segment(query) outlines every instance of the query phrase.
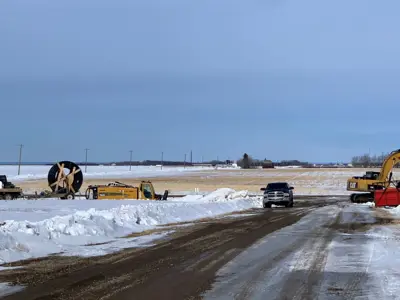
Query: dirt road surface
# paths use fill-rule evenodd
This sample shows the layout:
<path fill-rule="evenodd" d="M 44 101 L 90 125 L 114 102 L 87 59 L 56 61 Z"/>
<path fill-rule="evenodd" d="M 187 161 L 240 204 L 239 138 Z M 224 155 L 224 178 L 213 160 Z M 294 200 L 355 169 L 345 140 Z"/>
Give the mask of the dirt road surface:
<path fill-rule="evenodd" d="M 299 202 L 295 208 L 254 209 L 234 216 L 201 222 L 188 226 L 177 227 L 175 233 L 151 247 L 140 249 L 128 249 L 118 253 L 101 257 L 85 258 L 52 257 L 11 264 L 20 268 L 0 272 L 0 281 L 13 283 L 27 287 L 21 291 L 1 298 L 10 300 L 81 299 L 287 299 L 315 299 L 323 287 L 325 293 L 342 296 L 346 292 L 346 288 L 335 289 L 335 285 L 322 285 L 325 275 L 323 269 L 327 260 L 327 248 L 337 232 L 345 230 L 358 230 L 360 227 L 349 225 L 343 226 L 338 224 L 338 216 L 346 199 L 317 199 Z M 345 273 L 345 283 L 354 290 L 365 279 L 357 273 Z"/>

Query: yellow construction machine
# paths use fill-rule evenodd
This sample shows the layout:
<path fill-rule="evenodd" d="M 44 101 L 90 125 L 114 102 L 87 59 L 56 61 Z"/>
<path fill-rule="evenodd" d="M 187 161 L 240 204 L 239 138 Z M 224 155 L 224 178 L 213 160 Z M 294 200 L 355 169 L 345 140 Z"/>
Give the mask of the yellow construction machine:
<path fill-rule="evenodd" d="M 141 181 L 140 185 L 137 187 L 119 182 L 116 181 L 105 185 L 89 185 L 85 193 L 86 199 L 95 199 L 102 200 L 111 199 L 115 200 L 132 199 L 155 200 L 167 200 L 168 196 L 168 190 L 165 190 L 164 195 L 160 195 L 155 193 L 155 189 L 150 181 Z"/>
<path fill-rule="evenodd" d="M 79 166 L 71 161 L 62 161 L 53 165 L 48 174 L 48 183 L 51 190 L 33 194 L 23 194 L 23 197 L 29 199 L 55 198 L 66 199 L 75 199 L 75 196 L 80 197 L 79 192 L 83 182 L 83 175 Z M 156 194 L 153 184 L 149 181 L 142 180 L 138 186 L 128 185 L 117 181 L 102 185 L 89 185 L 85 193 L 86 199 L 94 199 L 98 200 L 109 199 L 117 200 L 130 199 L 157 200 L 167 200 L 169 193 L 166 189 L 163 195 Z M 4 198 L 7 199 L 16 198 L 22 196 L 22 190 L 19 188 L 10 188 L 15 186 L 7 182 L 6 176 L 0 176 L 0 182 L 3 182 L 4 189 L 0 189 L 0 199 Z M 170 195 L 172 198 L 182 197 L 185 195 Z"/>
<path fill-rule="evenodd" d="M 351 194 L 350 198 L 351 202 L 359 203 L 372 202 L 374 199 L 374 190 L 386 188 L 392 183 L 392 170 L 395 165 L 400 161 L 400 149 L 391 152 L 385 159 L 381 167 L 380 172 L 371 171 L 367 171 L 365 175 L 361 176 L 356 176 L 352 177 L 347 180 L 347 191 L 362 192 L 360 193 L 355 193 Z"/>

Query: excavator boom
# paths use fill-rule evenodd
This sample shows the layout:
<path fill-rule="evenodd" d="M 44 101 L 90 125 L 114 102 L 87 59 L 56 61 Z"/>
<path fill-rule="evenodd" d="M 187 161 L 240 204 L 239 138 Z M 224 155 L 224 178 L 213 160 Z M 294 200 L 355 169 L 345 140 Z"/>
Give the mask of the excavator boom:
<path fill-rule="evenodd" d="M 391 174 L 392 170 L 396 164 L 400 162 L 400 149 L 399 149 L 390 153 L 386 158 L 382 165 L 379 178 L 379 181 L 383 183 L 389 183 L 389 181 Z"/>

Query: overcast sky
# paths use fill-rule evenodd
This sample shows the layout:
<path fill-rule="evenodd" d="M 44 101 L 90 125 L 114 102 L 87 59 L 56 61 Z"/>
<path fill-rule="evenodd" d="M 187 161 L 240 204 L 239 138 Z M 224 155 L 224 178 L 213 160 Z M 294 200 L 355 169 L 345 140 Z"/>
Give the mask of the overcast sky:
<path fill-rule="evenodd" d="M 329 1 L 307 0 L 273 0 L 261 1 L 209 0 L 195 1 L 173 0 L 130 0 L 108 1 L 101 0 L 35 1 L 3 0 L 0 4 L 0 96 L 2 119 L 0 161 L 15 161 L 18 157 L 17 144 L 24 143 L 24 161 L 83 160 L 85 148 L 90 148 L 89 159 L 96 161 L 129 159 L 129 150 L 133 150 L 135 159 L 159 159 L 163 150 L 165 159 L 181 159 L 192 150 L 194 160 L 222 158 L 236 159 L 246 152 L 255 157 L 277 160 L 298 159 L 317 162 L 350 160 L 352 156 L 366 152 L 379 153 L 400 148 L 397 136 L 400 129 L 396 118 L 400 91 L 400 34 L 399 1 L 336 0 Z"/>

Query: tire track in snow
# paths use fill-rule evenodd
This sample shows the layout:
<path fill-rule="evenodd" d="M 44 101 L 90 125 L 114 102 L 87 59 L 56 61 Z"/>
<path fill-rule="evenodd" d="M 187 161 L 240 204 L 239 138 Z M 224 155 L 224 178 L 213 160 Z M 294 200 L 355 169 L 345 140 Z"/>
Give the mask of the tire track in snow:
<path fill-rule="evenodd" d="M 270 253 L 269 258 L 264 264 L 258 266 L 257 271 L 253 273 L 244 284 L 240 293 L 237 294 L 233 297 L 236 299 L 241 299 L 245 300 L 247 299 L 251 299 L 253 291 L 256 289 L 255 286 L 262 281 L 266 272 L 273 269 L 279 265 L 283 261 L 293 253 L 297 247 L 301 247 L 302 245 L 306 243 L 306 240 L 302 239 L 297 242 L 290 245 L 291 246 L 282 251 L 278 251 L 278 253 Z"/>
<path fill-rule="evenodd" d="M 326 261 L 328 253 L 328 247 L 334 236 L 333 230 L 325 228 L 320 228 L 314 232 L 315 236 L 308 241 L 303 248 L 298 251 L 294 257 L 293 261 L 295 262 L 291 268 L 291 272 L 286 280 L 286 282 L 282 289 L 282 293 L 281 295 L 282 299 L 315 299 L 314 294 L 318 294 L 315 290 L 318 290 L 321 282 L 321 277 L 320 275 L 323 271 Z"/>

